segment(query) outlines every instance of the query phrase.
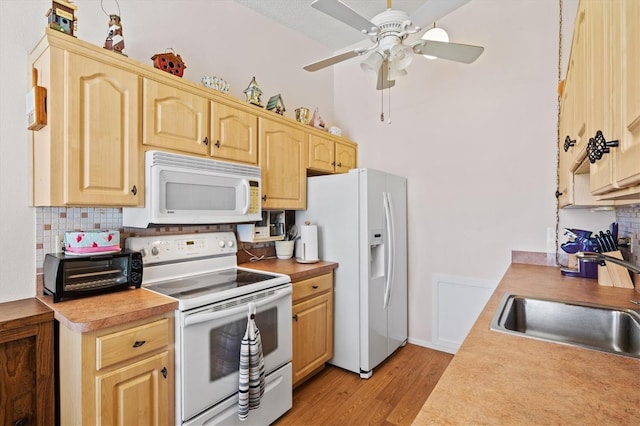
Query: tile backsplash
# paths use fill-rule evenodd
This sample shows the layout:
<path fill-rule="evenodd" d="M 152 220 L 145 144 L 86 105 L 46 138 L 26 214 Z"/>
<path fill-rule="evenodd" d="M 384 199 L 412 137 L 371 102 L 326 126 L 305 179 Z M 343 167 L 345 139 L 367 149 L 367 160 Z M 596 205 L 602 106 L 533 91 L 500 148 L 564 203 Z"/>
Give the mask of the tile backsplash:
<path fill-rule="evenodd" d="M 630 206 L 628 207 L 618 207 L 616 210 L 616 220 L 619 224 L 618 237 L 631 237 L 632 241 L 632 248 L 622 251 L 626 259 L 637 266 L 640 266 L 640 206 Z"/>

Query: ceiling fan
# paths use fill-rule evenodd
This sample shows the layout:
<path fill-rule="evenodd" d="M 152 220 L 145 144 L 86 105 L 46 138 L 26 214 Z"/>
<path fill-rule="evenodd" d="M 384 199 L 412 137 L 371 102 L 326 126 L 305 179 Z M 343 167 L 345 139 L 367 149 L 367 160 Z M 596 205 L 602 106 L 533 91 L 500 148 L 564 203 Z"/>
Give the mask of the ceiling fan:
<path fill-rule="evenodd" d="M 414 54 L 440 58 L 465 63 L 472 63 L 483 53 L 484 47 L 428 39 L 427 33 L 419 40 L 408 44 L 407 38 L 423 29 L 419 26 L 412 26 L 417 23 L 431 24 L 471 0 L 428 0 L 410 16 L 403 11 L 392 9 L 392 0 L 387 0 L 387 9 L 373 17 L 370 21 L 360 15 L 340 0 L 315 0 L 310 6 L 360 31 L 371 39 L 374 45 L 367 48 L 361 47 L 303 66 L 306 71 L 316 71 L 346 60 L 372 52 L 360 65 L 364 71 L 377 75 L 377 90 L 394 87 L 396 78 L 407 74 L 406 68 L 412 61 Z"/>

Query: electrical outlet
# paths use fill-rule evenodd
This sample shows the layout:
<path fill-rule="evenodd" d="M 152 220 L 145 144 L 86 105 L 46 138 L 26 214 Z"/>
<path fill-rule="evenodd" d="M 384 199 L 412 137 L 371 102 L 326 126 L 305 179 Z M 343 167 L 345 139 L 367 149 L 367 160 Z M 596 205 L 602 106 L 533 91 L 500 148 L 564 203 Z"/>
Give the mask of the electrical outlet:
<path fill-rule="evenodd" d="M 57 253 L 63 252 L 64 244 L 64 234 L 60 234 L 56 236 L 55 244 L 56 252 L 59 252 Z"/>

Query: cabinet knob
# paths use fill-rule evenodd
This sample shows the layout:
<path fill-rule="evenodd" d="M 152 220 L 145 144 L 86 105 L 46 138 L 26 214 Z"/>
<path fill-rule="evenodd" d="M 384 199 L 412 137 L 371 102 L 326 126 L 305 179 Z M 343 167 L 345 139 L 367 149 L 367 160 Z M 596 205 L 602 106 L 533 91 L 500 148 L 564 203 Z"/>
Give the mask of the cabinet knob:
<path fill-rule="evenodd" d="M 558 198 L 564 194 L 558 190 L 556 190 L 555 195 L 556 198 Z"/>
<path fill-rule="evenodd" d="M 161 373 L 166 380 L 168 372 L 166 368 L 167 367 L 163 367 L 161 371 Z"/>
<path fill-rule="evenodd" d="M 205 137 L 204 141 L 203 139 L 203 144 L 206 146 L 208 146 L 209 141 L 208 138 L 209 137 Z"/>
<path fill-rule="evenodd" d="M 146 341 L 144 340 L 140 341 L 136 341 L 133 345 L 133 348 L 137 348 L 140 347 L 146 343 Z"/>
<path fill-rule="evenodd" d="M 575 140 L 571 140 L 569 136 L 567 135 L 565 139 L 563 147 L 565 152 L 567 152 L 569 148 L 574 146 L 576 141 Z"/>
<path fill-rule="evenodd" d="M 29 424 L 28 419 L 26 418 L 22 418 L 18 420 L 14 423 L 14 426 L 25 426 Z"/>
<path fill-rule="evenodd" d="M 293 320 L 295 320 L 297 323 L 298 319 L 298 315 L 296 314 L 295 314 L 292 316 Z"/>
<path fill-rule="evenodd" d="M 342 167 L 342 166 L 341 162 L 338 162 L 337 165 L 338 167 Z"/>
<path fill-rule="evenodd" d="M 313 290 L 314 289 L 318 289 L 318 285 L 312 285 Z"/>
<path fill-rule="evenodd" d="M 218 148 L 220 148 L 221 144 L 219 140 L 216 140 L 216 143 L 214 145 Z"/>
<path fill-rule="evenodd" d="M 262 196 L 262 201 L 265 202 L 267 201 L 267 196 L 266 194 Z"/>
<path fill-rule="evenodd" d="M 336 166 L 336 162 L 334 161 L 332 162 L 331 163 L 332 166 Z"/>
<path fill-rule="evenodd" d="M 138 191 L 136 185 L 134 185 L 131 190 L 132 194 L 135 196 L 136 196 Z"/>
<path fill-rule="evenodd" d="M 619 141 L 606 141 L 601 131 L 598 129 L 594 138 L 590 138 L 589 142 L 587 146 L 587 153 L 590 163 L 593 164 L 598 160 L 600 160 L 605 153 L 609 153 L 611 147 L 616 147 L 619 145 Z"/>

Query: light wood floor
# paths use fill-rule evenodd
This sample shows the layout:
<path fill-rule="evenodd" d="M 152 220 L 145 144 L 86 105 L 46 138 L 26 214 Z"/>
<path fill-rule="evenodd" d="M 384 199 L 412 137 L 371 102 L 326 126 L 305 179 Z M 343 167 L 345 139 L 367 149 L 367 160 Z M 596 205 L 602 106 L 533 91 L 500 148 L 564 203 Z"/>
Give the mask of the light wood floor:
<path fill-rule="evenodd" d="M 333 366 L 328 365 L 317 375 L 294 390 L 293 397 L 293 408 L 273 424 L 277 426 L 295 425 L 410 425 L 454 355 L 414 345 L 407 344 L 374 370 L 372 377 L 368 379 L 361 379 L 359 375 Z"/>

